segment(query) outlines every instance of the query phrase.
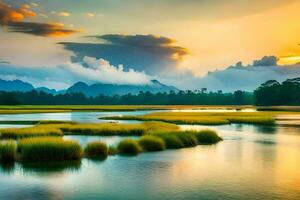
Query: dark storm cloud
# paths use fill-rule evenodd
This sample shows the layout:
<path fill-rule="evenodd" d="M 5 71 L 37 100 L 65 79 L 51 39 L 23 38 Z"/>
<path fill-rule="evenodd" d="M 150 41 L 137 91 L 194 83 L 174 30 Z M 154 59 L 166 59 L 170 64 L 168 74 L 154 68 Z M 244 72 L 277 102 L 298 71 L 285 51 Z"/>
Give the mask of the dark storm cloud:
<path fill-rule="evenodd" d="M 76 62 L 80 62 L 85 56 L 98 58 L 98 59 L 102 58 L 108 61 L 115 65 L 123 64 L 126 69 L 130 67 L 136 70 L 143 71 L 152 75 L 161 72 L 170 72 L 169 70 L 176 66 L 176 65 L 184 56 L 188 54 L 188 50 L 186 48 L 174 45 L 175 40 L 165 37 L 150 35 L 129 35 L 107 34 L 108 35 L 94 36 L 88 36 L 94 38 L 101 39 L 102 43 L 79 43 L 67 42 L 61 43 L 65 49 L 72 51 L 75 55 L 72 61 Z"/>
<path fill-rule="evenodd" d="M 17 8 L 15 8 L 10 5 L 0 2 L 0 25 L 8 27 L 10 32 L 16 32 L 30 34 L 40 36 L 64 36 L 69 35 L 76 32 L 75 30 L 65 29 L 63 24 L 57 23 L 47 23 L 29 22 L 23 21 L 28 18 L 35 17 L 36 13 L 30 10 L 30 6 L 26 5 L 22 5 L 21 7 Z"/>
<path fill-rule="evenodd" d="M 265 56 L 259 60 L 254 60 L 252 65 L 255 66 L 277 66 L 277 62 L 279 59 L 277 57 L 273 56 Z"/>

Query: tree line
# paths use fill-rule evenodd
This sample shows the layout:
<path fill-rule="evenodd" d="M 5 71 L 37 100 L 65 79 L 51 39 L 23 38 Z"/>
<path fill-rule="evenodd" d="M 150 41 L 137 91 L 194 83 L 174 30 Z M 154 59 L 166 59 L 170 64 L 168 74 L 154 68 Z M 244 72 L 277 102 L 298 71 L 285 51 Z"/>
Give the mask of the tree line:
<path fill-rule="evenodd" d="M 177 92 L 171 91 L 167 93 L 160 93 L 140 92 L 137 94 L 115 95 L 114 96 L 100 95 L 93 97 L 88 97 L 81 93 L 68 93 L 55 95 L 39 91 L 33 90 L 29 92 L 0 92 L 0 104 L 3 105 L 249 105 L 254 103 L 252 93 L 241 91 L 237 91 L 233 93 L 224 93 L 221 91 L 216 92 L 196 91 L 181 91 Z"/>
<path fill-rule="evenodd" d="M 253 92 L 247 92 L 239 90 L 232 93 L 224 93 L 220 90 L 217 92 L 208 92 L 205 89 L 193 91 L 188 90 L 176 92 L 172 91 L 168 92 L 160 93 L 140 92 L 136 94 L 116 95 L 112 96 L 99 94 L 98 96 L 92 97 L 88 97 L 81 93 L 67 93 L 54 95 L 40 91 L 33 90 L 29 92 L 8 92 L 0 91 L 0 105 L 256 105 L 260 106 L 285 105 L 300 105 L 300 78 L 295 78 L 291 79 L 287 79 L 281 83 L 275 80 L 269 80 L 262 84 Z"/>
<path fill-rule="evenodd" d="M 255 104 L 258 105 L 262 106 L 283 105 L 300 105 L 300 78 L 295 78 L 291 79 L 287 79 L 281 83 L 275 80 L 270 80 L 264 83 L 258 88 L 254 91 L 255 100 Z"/>

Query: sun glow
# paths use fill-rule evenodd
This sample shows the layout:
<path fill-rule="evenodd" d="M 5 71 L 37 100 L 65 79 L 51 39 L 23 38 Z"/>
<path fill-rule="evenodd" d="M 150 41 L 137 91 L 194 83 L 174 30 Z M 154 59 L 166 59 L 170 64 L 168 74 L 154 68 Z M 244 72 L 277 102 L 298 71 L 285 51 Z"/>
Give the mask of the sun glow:
<path fill-rule="evenodd" d="M 281 57 L 279 60 L 279 64 L 282 65 L 291 65 L 295 64 L 300 63 L 300 56 L 296 55 L 297 56 L 289 56 Z"/>

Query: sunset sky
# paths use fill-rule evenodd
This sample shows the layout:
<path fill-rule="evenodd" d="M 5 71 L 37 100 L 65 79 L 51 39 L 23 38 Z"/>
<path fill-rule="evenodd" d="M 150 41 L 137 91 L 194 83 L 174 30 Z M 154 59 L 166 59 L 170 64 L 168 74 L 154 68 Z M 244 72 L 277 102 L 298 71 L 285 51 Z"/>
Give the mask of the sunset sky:
<path fill-rule="evenodd" d="M 184 1 L 178 0 L 151 1 L 145 0 L 44 0 L 8 0 L 0 1 L 0 79 L 22 79 L 38 86 L 47 86 L 58 89 L 62 89 L 77 81 L 98 82 L 122 84 L 147 84 L 148 79 L 157 79 L 167 84 L 171 84 L 183 89 L 209 87 L 216 89 L 224 84 L 231 77 L 242 77 L 258 75 L 259 77 L 241 89 L 250 89 L 268 78 L 281 79 L 300 75 L 300 68 L 298 64 L 300 60 L 300 0 L 188 0 Z M 253 71 L 251 67 L 255 66 L 254 60 L 258 61 L 264 57 L 268 60 L 274 58 L 275 63 L 264 65 L 260 65 Z M 241 72 L 236 63 L 241 61 L 247 72 Z M 108 76 L 112 76 L 111 81 L 104 78 Z M 118 79 L 119 75 L 129 78 Z M 232 75 L 227 75 L 231 69 Z M 268 70 L 264 66 L 271 66 Z M 213 75 L 206 75 L 210 71 Z M 227 67 L 235 65 L 232 69 Z M 213 82 L 217 84 L 212 86 Z"/>

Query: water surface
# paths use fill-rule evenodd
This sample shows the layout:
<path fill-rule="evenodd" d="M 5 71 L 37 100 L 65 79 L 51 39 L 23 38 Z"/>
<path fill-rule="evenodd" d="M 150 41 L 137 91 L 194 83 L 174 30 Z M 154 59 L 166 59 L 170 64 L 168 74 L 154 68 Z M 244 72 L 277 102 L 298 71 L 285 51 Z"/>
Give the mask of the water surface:
<path fill-rule="evenodd" d="M 217 145 L 207 146 L 200 146 L 178 150 L 171 150 L 155 153 L 145 153 L 135 157 L 113 156 L 104 161 L 92 161 L 85 159 L 79 164 L 47 166 L 42 167 L 26 166 L 19 164 L 12 166 L 2 165 L 0 172 L 0 199 L 105 199 L 109 200 L 120 199 L 196 199 L 212 200 L 219 199 L 234 199 L 238 200 L 249 199 L 266 200 L 280 199 L 293 200 L 300 199 L 300 155 L 300 140 L 299 127 L 260 127 L 249 125 L 225 125 L 213 127 L 226 139 Z M 83 143 L 94 139 L 96 140 L 103 139 L 102 137 L 82 138 L 82 136 L 69 136 Z M 121 138 L 117 136 L 106 139 L 112 144 L 116 143 Z M 204 126 L 186 126 L 181 126 L 187 129 L 208 128 Z"/>
<path fill-rule="evenodd" d="M 131 199 L 135 200 L 170 199 L 213 200 L 217 199 L 228 200 L 260 199 L 269 200 L 277 199 L 294 200 L 300 199 L 300 126 L 260 126 L 233 124 L 231 125 L 209 126 L 187 125 L 181 125 L 182 129 L 191 130 L 208 128 L 217 130 L 224 140 L 216 145 L 207 145 L 177 150 L 170 150 L 154 153 L 145 153 L 135 157 L 113 156 L 104 161 L 93 161 L 84 159 L 79 163 L 63 163 L 31 164 L 22 165 L 18 163 L 13 165 L 0 164 L 0 199 L 63 199 L 78 200 L 93 199 L 116 200 Z M 92 112 L 84 113 L 74 113 L 24 114 L 18 116 L 20 120 L 29 119 L 42 120 L 38 117 L 44 116 L 43 120 L 70 120 L 86 122 L 97 122 L 99 116 L 107 115 L 124 114 L 119 112 L 113 113 Z M 115 145 L 124 137 L 116 136 L 65 136 L 65 139 L 76 139 L 84 146 L 90 141 L 99 140 L 105 141 L 110 145 Z M 14 115 L 1 115 L 0 120 L 16 119 Z M 138 113 L 129 112 L 125 115 Z M 139 111 L 141 115 L 145 111 Z"/>

